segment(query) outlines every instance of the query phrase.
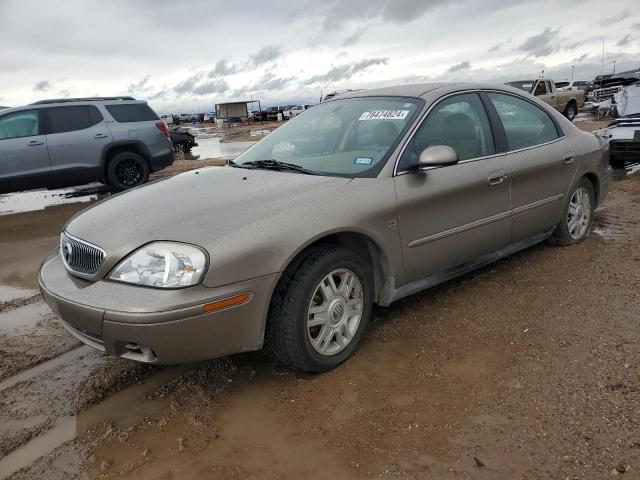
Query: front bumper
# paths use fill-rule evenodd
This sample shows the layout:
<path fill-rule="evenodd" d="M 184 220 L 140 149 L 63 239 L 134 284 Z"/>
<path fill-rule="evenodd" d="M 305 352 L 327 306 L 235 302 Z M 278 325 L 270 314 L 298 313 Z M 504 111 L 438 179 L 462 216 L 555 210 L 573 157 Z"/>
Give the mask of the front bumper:
<path fill-rule="evenodd" d="M 107 281 L 90 282 L 69 275 L 57 251 L 51 252 L 43 262 L 39 277 L 40 289 L 47 304 L 57 313 L 65 327 L 75 336 L 88 345 L 112 355 L 149 363 L 167 364 L 197 361 L 262 348 L 265 324 L 271 295 L 280 274 L 274 274 L 216 288 L 199 286 L 178 290 L 161 290 Z M 242 293 L 251 293 L 250 300 L 244 304 L 211 313 L 203 313 L 203 305 Z"/>

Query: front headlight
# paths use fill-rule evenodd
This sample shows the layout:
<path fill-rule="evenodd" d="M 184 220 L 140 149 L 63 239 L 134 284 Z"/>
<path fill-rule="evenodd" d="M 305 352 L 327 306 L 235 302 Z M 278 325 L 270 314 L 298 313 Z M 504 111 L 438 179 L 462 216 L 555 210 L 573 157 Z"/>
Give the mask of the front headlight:
<path fill-rule="evenodd" d="M 207 260 L 205 252 L 201 249 L 195 246 L 180 243 L 168 242 L 154 242 L 142 247 L 121 261 L 111 273 L 108 278 L 117 281 L 139 285 L 162 288 L 178 288 L 196 285 L 201 279 L 205 271 Z"/>

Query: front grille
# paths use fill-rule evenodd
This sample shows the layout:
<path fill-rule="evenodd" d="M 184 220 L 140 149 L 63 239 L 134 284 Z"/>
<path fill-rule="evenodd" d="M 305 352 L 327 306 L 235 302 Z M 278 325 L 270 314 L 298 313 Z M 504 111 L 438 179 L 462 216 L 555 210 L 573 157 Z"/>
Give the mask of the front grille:
<path fill-rule="evenodd" d="M 62 232 L 60 244 L 60 254 L 67 269 L 74 273 L 85 275 L 94 275 L 99 269 L 105 257 L 105 252 L 101 248 L 71 236 Z"/>
<path fill-rule="evenodd" d="M 610 152 L 627 152 L 640 153 L 640 142 L 628 141 L 614 141 L 610 142 Z"/>

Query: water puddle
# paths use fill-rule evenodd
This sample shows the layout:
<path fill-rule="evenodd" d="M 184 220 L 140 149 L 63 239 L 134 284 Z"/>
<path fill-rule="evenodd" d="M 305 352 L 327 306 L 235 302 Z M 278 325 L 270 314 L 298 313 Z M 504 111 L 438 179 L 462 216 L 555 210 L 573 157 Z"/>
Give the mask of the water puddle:
<path fill-rule="evenodd" d="M 14 286 L 0 284 L 0 305 L 6 303 L 29 298 L 37 294 L 38 292 L 37 290 L 33 289 L 22 288 Z"/>
<path fill-rule="evenodd" d="M 166 383 L 185 373 L 193 365 L 182 365 L 166 368 L 153 375 L 142 382 L 131 386 L 113 395 L 76 416 L 64 416 L 57 419 L 53 427 L 45 433 L 35 438 L 12 452 L 0 460 L 0 478 L 5 478 L 20 469 L 29 465 L 39 458 L 52 452 L 57 448 L 67 442 L 82 436 L 87 429 L 107 421 L 123 428 L 138 423 L 148 416 L 157 414 L 167 406 L 169 400 L 157 397 L 151 398 L 150 394 Z M 72 352 L 64 358 L 60 357 L 57 363 L 70 361 L 77 356 L 78 352 Z M 45 370 L 55 366 L 52 361 L 46 368 L 37 370 Z M 7 388 L 4 384 L 0 384 L 0 390 Z M 32 369 L 32 376 L 36 369 Z"/>
<path fill-rule="evenodd" d="M 49 207 L 76 203 L 84 203 L 94 201 L 98 198 L 98 190 L 94 187 L 86 191 L 75 188 L 69 188 L 54 190 L 36 190 L 19 192 L 0 195 L 0 215 L 7 215 L 44 210 Z"/>
<path fill-rule="evenodd" d="M 212 137 L 208 138 L 198 138 L 198 145 L 192 149 L 191 153 L 194 157 L 202 159 L 215 158 L 226 160 L 231 160 L 235 158 L 255 143 L 254 141 L 228 142 L 221 142 L 220 137 Z"/>

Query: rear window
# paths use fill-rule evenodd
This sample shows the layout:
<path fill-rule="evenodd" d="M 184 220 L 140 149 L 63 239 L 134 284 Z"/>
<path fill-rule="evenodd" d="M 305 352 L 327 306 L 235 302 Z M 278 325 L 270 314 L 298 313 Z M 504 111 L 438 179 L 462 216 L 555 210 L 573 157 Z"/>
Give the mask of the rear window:
<path fill-rule="evenodd" d="M 116 121 L 123 123 L 160 120 L 155 112 L 146 104 L 120 104 L 118 105 L 105 105 L 106 108 Z"/>
<path fill-rule="evenodd" d="M 63 107 L 48 108 L 44 110 L 46 116 L 47 130 L 47 134 L 52 134 L 83 130 L 102 122 L 102 117 L 96 107 L 92 106 L 67 106 Z"/>

